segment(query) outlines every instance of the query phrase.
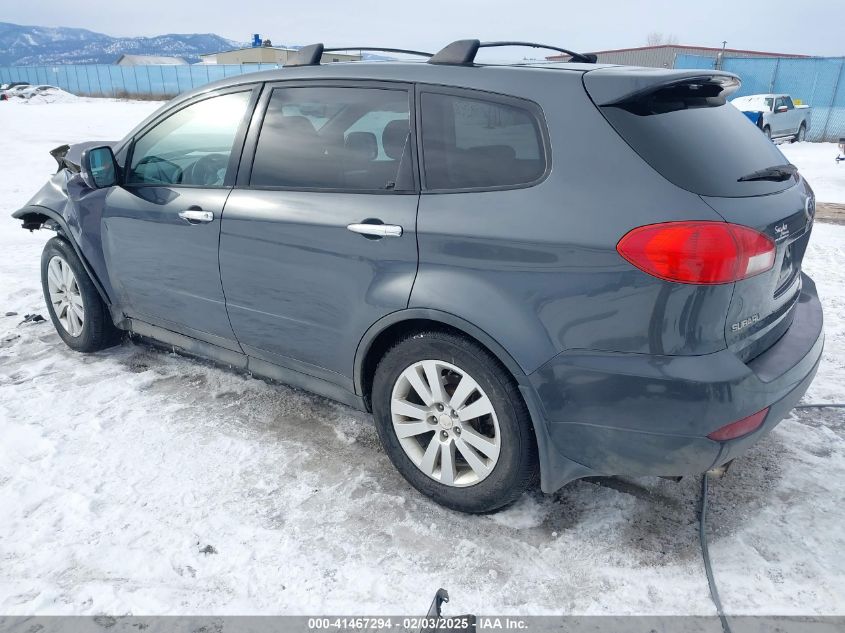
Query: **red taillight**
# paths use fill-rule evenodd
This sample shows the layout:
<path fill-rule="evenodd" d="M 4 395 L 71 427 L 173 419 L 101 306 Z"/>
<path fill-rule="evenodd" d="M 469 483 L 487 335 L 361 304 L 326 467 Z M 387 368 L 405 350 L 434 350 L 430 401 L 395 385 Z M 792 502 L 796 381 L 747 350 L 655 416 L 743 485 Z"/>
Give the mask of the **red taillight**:
<path fill-rule="evenodd" d="M 763 423 L 768 412 L 768 407 L 760 411 L 747 417 L 724 426 L 707 435 L 708 438 L 717 441 L 725 441 L 735 439 L 757 430 Z"/>
<path fill-rule="evenodd" d="M 769 270 L 774 263 L 776 250 L 774 242 L 765 235 L 747 227 L 723 222 L 703 221 L 682 221 L 654 224 L 635 228 L 622 237 L 616 247 L 619 254 L 636 267 L 651 275 L 668 281 L 692 284 L 720 284 L 734 282 Z"/>

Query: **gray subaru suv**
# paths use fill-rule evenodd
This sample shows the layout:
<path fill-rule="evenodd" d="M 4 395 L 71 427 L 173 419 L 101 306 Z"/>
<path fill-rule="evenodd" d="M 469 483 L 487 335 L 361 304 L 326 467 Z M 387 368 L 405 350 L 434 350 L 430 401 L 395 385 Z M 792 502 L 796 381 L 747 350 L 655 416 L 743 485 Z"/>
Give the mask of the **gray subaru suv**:
<path fill-rule="evenodd" d="M 229 78 L 176 97 L 114 144 L 90 143 L 54 149 L 59 170 L 16 216 L 28 230 L 44 227 L 57 232 L 42 252 L 42 284 L 49 314 L 60 337 L 73 349 L 91 353 L 115 344 L 125 332 L 372 412 L 386 454 L 411 485 L 443 505 L 467 512 L 490 512 L 511 502 L 536 481 L 548 493 L 577 478 L 596 475 L 673 476 L 699 473 L 731 461 L 781 421 L 807 390 L 819 364 L 824 338 L 821 306 L 812 280 L 800 271 L 814 219 L 814 195 L 804 178 L 745 116 L 725 101 L 740 85 L 737 76 L 713 70 L 670 70 L 597 65 L 592 55 L 572 53 L 570 62 L 488 66 L 474 61 L 478 48 L 515 43 L 461 40 L 421 62 L 320 63 L 323 45 L 307 46 L 283 69 Z"/>

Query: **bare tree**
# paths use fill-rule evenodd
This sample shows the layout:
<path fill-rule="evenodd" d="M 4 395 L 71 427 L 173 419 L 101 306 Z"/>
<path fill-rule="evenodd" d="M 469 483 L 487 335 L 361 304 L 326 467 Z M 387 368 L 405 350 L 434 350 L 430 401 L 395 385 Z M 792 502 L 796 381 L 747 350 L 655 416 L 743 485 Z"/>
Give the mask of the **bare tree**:
<path fill-rule="evenodd" d="M 677 36 L 673 34 L 665 35 L 661 32 L 654 31 L 649 33 L 646 38 L 647 45 L 651 46 L 664 45 L 674 45 L 679 43 Z"/>

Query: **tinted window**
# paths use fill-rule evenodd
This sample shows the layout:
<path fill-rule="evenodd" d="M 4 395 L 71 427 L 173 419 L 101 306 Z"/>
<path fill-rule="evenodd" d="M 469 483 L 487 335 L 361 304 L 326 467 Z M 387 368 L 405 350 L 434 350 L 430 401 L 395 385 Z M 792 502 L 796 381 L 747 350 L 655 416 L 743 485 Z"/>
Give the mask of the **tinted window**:
<path fill-rule="evenodd" d="M 193 104 L 178 111 L 154 127 L 135 143 L 126 180 L 128 184 L 158 184 L 212 186 L 223 186 L 226 177 L 231 153 L 238 129 L 244 118 L 250 98 L 250 92 L 241 92 L 210 98 Z"/>
<path fill-rule="evenodd" d="M 536 117 L 526 108 L 494 101 L 456 96 L 447 94 L 423 93 L 421 100 L 422 114 L 422 138 L 426 184 L 428 189 L 449 189 L 482 188 L 528 184 L 539 179 L 545 171 L 545 156 L 541 133 Z"/>
<path fill-rule="evenodd" d="M 400 190 L 413 188 L 409 120 L 409 98 L 408 91 L 370 88 L 316 87 L 275 88 L 268 104 L 258 141 L 250 182 L 252 186 L 357 190 Z"/>
<path fill-rule="evenodd" d="M 759 195 L 783 190 L 795 184 L 792 179 L 783 182 L 761 181 L 738 182 L 739 178 L 755 171 L 790 162 L 742 112 L 730 104 L 695 106 L 680 101 L 655 110 L 636 110 L 618 106 L 607 106 L 602 109 L 608 120 L 633 149 L 656 170 L 674 184 L 700 195 L 735 197 Z"/>

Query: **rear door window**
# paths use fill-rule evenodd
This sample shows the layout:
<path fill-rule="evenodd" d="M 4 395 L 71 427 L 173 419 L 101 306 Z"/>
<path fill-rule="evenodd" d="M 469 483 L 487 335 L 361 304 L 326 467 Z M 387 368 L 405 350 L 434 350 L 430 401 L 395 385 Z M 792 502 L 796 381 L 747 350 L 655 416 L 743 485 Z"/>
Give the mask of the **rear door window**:
<path fill-rule="evenodd" d="M 539 181 L 547 171 L 547 155 L 538 107 L 524 100 L 492 96 L 430 92 L 426 91 L 421 94 L 422 144 L 426 188 L 430 190 L 463 190 L 501 188 L 530 185 Z"/>
<path fill-rule="evenodd" d="M 267 188 L 313 189 L 348 191 L 400 191 L 413 189 L 413 154 L 410 136 L 410 96 L 406 89 L 398 89 L 317 86 L 275 88 L 269 100 L 257 144 L 249 186 Z"/>

